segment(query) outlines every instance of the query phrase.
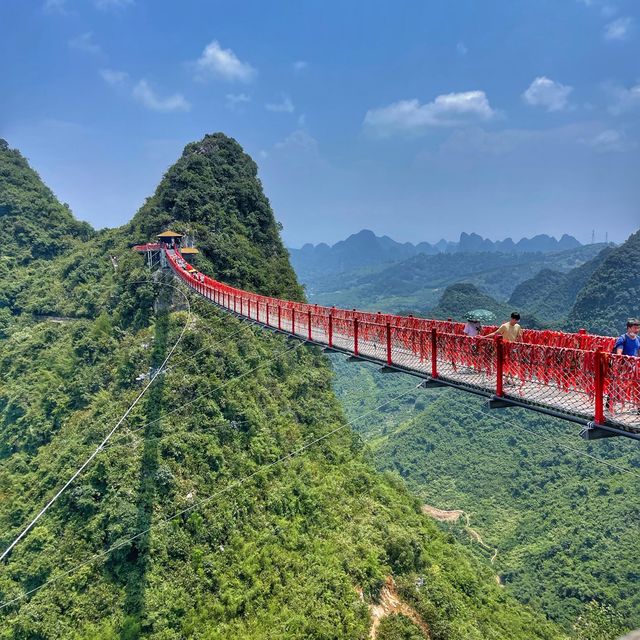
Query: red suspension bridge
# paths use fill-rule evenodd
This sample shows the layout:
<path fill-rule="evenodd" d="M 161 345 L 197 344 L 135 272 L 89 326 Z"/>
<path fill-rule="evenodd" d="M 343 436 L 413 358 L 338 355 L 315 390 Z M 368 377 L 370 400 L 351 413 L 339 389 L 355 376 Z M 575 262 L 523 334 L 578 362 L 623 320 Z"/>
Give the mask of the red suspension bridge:
<path fill-rule="evenodd" d="M 381 372 L 402 372 L 421 377 L 425 388 L 449 386 L 486 397 L 490 408 L 522 407 L 581 424 L 583 437 L 590 439 L 617 436 L 624 436 L 640 440 L 640 358 L 612 354 L 615 338 L 589 334 L 584 331 L 569 333 L 547 330 L 524 330 L 521 342 L 508 342 L 499 337 L 468 337 L 463 332 L 463 323 L 325 307 L 264 296 L 232 287 L 199 272 L 187 262 L 179 249 L 162 242 L 138 245 L 133 249 L 147 254 L 151 265 L 155 256 L 191 289 L 224 310 L 268 328 L 322 347 L 326 350 L 344 353 L 351 359 L 367 361 L 381 365 Z M 490 332 L 496 327 L 486 327 L 483 332 Z"/>

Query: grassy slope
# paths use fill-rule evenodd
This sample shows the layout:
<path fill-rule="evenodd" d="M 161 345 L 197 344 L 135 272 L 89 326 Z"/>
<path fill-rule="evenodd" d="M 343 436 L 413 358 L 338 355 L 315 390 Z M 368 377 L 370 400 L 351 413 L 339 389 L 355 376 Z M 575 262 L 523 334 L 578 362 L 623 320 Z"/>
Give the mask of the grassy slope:
<path fill-rule="evenodd" d="M 531 279 L 518 285 L 511 296 L 509 302 L 516 307 L 526 307 L 530 312 L 541 320 L 551 325 L 560 325 L 564 323 L 580 292 L 585 286 L 594 272 L 614 249 L 606 248 L 593 258 L 582 265 L 564 273 L 548 269 L 544 269 Z"/>
<path fill-rule="evenodd" d="M 500 575 L 506 589 L 524 602 L 532 604 L 570 629 L 592 600 L 612 606 L 624 620 L 624 628 L 640 625 L 640 601 L 635 556 L 638 535 L 640 454 L 635 443 L 628 441 L 601 441 L 588 445 L 577 438 L 577 426 L 515 410 L 488 414 L 478 413 L 482 402 L 459 392 L 421 390 L 410 394 L 411 401 L 390 403 L 383 414 L 373 414 L 355 426 L 371 445 L 378 468 L 399 473 L 422 502 L 446 510 L 461 509 L 471 515 L 471 525 L 481 536 L 490 549 L 481 548 L 464 528 L 464 518 L 458 525 L 441 525 L 474 550 L 478 557 Z M 358 415 L 361 409 L 393 398 L 398 392 L 416 383 L 406 376 L 380 376 L 370 365 L 355 366 L 335 357 L 336 380 L 334 385 L 349 417 Z M 559 443 L 631 469 L 629 474 L 603 466 L 572 451 L 555 446 Z M 494 548 L 499 550 L 494 564 L 489 563 Z M 618 638 L 615 632 L 594 637 Z"/>
<path fill-rule="evenodd" d="M 109 446 L 45 517 L 0 570 L 0 600 L 6 601 L 53 579 L 53 583 L 1 611 L 0 638 L 345 638 L 367 638 L 369 612 L 355 590 L 362 587 L 367 600 L 374 600 L 386 575 L 395 574 L 400 590 L 430 624 L 433 639 L 514 638 L 559 638 L 562 634 L 538 614 L 520 605 L 494 583 L 491 572 L 420 513 L 419 505 L 396 480 L 376 473 L 351 430 L 345 427 L 302 456 L 268 468 L 278 458 L 346 422 L 330 387 L 331 372 L 324 357 L 303 348 L 278 356 L 287 344 L 221 315 L 203 302 L 194 301 L 195 317 L 171 367 L 126 424 L 122 437 Z M 129 227 L 104 233 L 32 269 L 10 266 L 0 276 L 16 285 L 6 300 L 12 314 L 2 346 L 0 373 L 0 541 L 2 548 L 96 444 L 139 390 L 134 377 L 160 361 L 187 319 L 179 296 L 154 310 L 154 301 L 170 301 L 164 287 L 138 283 L 146 277 L 141 258 L 126 249 L 133 232 L 157 231 L 160 223 L 196 227 L 205 265 L 234 281 L 263 292 L 299 295 L 268 206 L 250 164 L 234 142 L 220 135 L 191 146 Z M 39 322 L 31 315 L 46 311 L 75 318 L 63 323 Z M 115 545 L 115 551 L 66 575 L 66 570 Z M 232 255 L 214 249 L 229 245 L 240 246 Z M 119 270 L 114 273 L 108 257 L 119 255 Z M 128 543 L 124 539 L 146 528 L 149 532 Z M 219 177 L 231 170 L 233 187 Z M 198 509 L 172 516 L 206 499 Z"/>

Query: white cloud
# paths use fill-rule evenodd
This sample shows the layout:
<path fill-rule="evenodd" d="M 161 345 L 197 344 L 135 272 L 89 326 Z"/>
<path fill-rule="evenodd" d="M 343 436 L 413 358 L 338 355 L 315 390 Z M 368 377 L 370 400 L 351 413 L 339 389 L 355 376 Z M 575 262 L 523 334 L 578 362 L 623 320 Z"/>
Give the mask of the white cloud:
<path fill-rule="evenodd" d="M 610 18 L 617 13 L 618 10 L 616 6 L 612 4 L 607 0 L 578 0 L 579 3 L 584 5 L 587 7 L 598 7 L 602 15 L 606 18 Z"/>
<path fill-rule="evenodd" d="M 101 10 L 121 9 L 134 4 L 134 0 L 94 0 L 95 7 Z"/>
<path fill-rule="evenodd" d="M 226 94 L 226 106 L 231 110 L 237 109 L 240 105 L 245 104 L 251 101 L 250 96 L 244 93 L 238 94 Z"/>
<path fill-rule="evenodd" d="M 108 69 L 100 69 L 100 74 L 106 83 L 112 86 L 117 86 L 121 85 L 125 83 L 129 76 L 127 72 Z"/>
<path fill-rule="evenodd" d="M 539 106 L 544 107 L 550 112 L 563 110 L 567 107 L 569 96 L 573 89 L 572 87 L 554 81 L 544 76 L 534 79 L 529 87 L 523 94 L 523 98 L 526 103 L 532 106 Z"/>
<path fill-rule="evenodd" d="M 628 89 L 624 87 L 612 85 L 613 86 L 606 87 L 611 99 L 608 111 L 614 115 L 620 115 L 636 108 L 640 107 L 640 82 Z"/>
<path fill-rule="evenodd" d="M 309 64 L 305 61 L 299 60 L 300 61 L 295 61 L 292 66 L 295 72 L 301 72 L 307 69 Z"/>
<path fill-rule="evenodd" d="M 102 52 L 101 48 L 94 40 L 92 32 L 86 32 L 78 36 L 69 40 L 68 44 L 70 48 L 96 55 Z"/>
<path fill-rule="evenodd" d="M 218 41 L 213 41 L 206 46 L 202 54 L 195 64 L 198 73 L 201 78 L 212 76 L 231 81 L 238 80 L 244 82 L 250 82 L 258 72 L 250 64 L 241 62 L 231 49 L 222 49 Z"/>
<path fill-rule="evenodd" d="M 622 17 L 613 21 L 606 25 L 604 35 L 605 40 L 610 41 L 622 41 L 628 38 L 634 25 L 633 19 L 629 17 Z"/>
<path fill-rule="evenodd" d="M 590 138 L 582 139 L 582 142 L 593 148 L 597 151 L 602 153 L 613 152 L 622 152 L 635 147 L 635 143 L 628 140 L 625 133 L 615 130 L 609 129 L 603 131 L 596 135 Z"/>
<path fill-rule="evenodd" d="M 462 124 L 471 120 L 488 120 L 496 115 L 483 91 L 470 91 L 459 93 L 453 93 L 437 96 L 433 102 L 422 104 L 416 99 L 399 101 L 388 106 L 367 111 L 364 121 L 364 126 L 382 136 L 387 136 L 396 132 L 413 133 L 418 133 L 430 127 L 454 126 Z"/>
<path fill-rule="evenodd" d="M 44 12 L 49 13 L 57 13 L 63 15 L 67 15 L 69 12 L 67 6 L 67 0 L 45 0 L 43 7 Z"/>
<path fill-rule="evenodd" d="M 458 42 L 456 46 L 456 50 L 459 55 L 462 56 L 466 56 L 468 52 L 468 49 L 466 45 L 462 42 Z"/>
<path fill-rule="evenodd" d="M 291 100 L 287 95 L 283 95 L 281 101 L 277 103 L 269 103 L 265 104 L 265 108 L 270 111 L 274 112 L 283 113 L 292 113 L 295 111 L 295 107 Z"/>
<path fill-rule="evenodd" d="M 177 93 L 162 99 L 155 93 L 146 80 L 142 79 L 137 83 L 133 89 L 133 95 L 135 99 L 148 108 L 155 111 L 165 112 L 182 111 L 189 111 L 191 106 L 182 94 Z"/>
<path fill-rule="evenodd" d="M 308 132 L 303 129 L 298 129 L 294 131 L 282 141 L 275 143 L 274 148 L 278 150 L 298 150 L 313 154 L 314 155 L 318 153 L 318 143 L 316 139 L 311 136 Z"/>

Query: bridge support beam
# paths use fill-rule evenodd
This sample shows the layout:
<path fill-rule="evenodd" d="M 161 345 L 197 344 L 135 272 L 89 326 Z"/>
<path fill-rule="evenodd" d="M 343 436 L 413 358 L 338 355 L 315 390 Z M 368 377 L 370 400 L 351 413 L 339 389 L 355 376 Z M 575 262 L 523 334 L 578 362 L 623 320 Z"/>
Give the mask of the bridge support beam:
<path fill-rule="evenodd" d="M 488 399 L 487 405 L 489 409 L 498 409 L 505 408 L 513 406 L 513 403 L 503 398 L 494 395 Z"/>
<path fill-rule="evenodd" d="M 602 427 L 596 423 L 590 422 L 581 429 L 580 436 L 585 440 L 594 440 L 606 438 L 617 437 L 622 434 L 620 434 Z"/>
<path fill-rule="evenodd" d="M 393 367 L 391 367 L 387 365 L 382 365 L 378 370 L 379 373 L 386 374 L 399 373 L 401 372 L 397 369 Z"/>
<path fill-rule="evenodd" d="M 437 379 L 433 378 L 429 378 L 424 380 L 419 386 L 421 388 L 429 389 L 442 388 L 448 386 L 448 385 L 441 381 Z"/>

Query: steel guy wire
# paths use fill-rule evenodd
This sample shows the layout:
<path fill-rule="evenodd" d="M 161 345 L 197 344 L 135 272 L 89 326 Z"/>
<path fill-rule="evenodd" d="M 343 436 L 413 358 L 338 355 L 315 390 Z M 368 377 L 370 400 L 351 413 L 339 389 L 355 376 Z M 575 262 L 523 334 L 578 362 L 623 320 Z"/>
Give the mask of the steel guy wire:
<path fill-rule="evenodd" d="M 25 537 L 28 533 L 38 521 L 91 462 L 104 447 L 116 431 L 124 421 L 156 379 L 164 365 L 169 359 L 182 339 L 189 325 L 191 317 L 191 305 L 186 295 L 173 285 L 162 283 L 163 286 L 167 286 L 179 291 L 180 294 L 184 296 L 188 306 L 188 318 L 177 340 L 172 347 L 160 367 L 106 436 L 94 451 L 47 503 L 0 555 L 0 561 L 4 560 L 21 539 Z"/>
<path fill-rule="evenodd" d="M 137 532 L 136 534 L 118 542 L 107 549 L 94 555 L 85 561 L 76 565 L 56 576 L 10 600 L 0 603 L 0 611 L 47 586 L 65 577 L 120 548 L 125 545 L 150 532 L 153 527 L 160 527 L 166 525 L 176 518 L 201 507 L 227 492 L 246 483 L 252 479 L 277 465 L 295 457 L 312 446 L 326 439 L 349 426 L 355 422 L 412 392 L 414 386 L 395 397 L 342 424 L 337 427 L 273 461 L 260 467 L 251 473 L 232 482 L 224 488 L 173 514 L 162 519 L 153 525 Z"/>

